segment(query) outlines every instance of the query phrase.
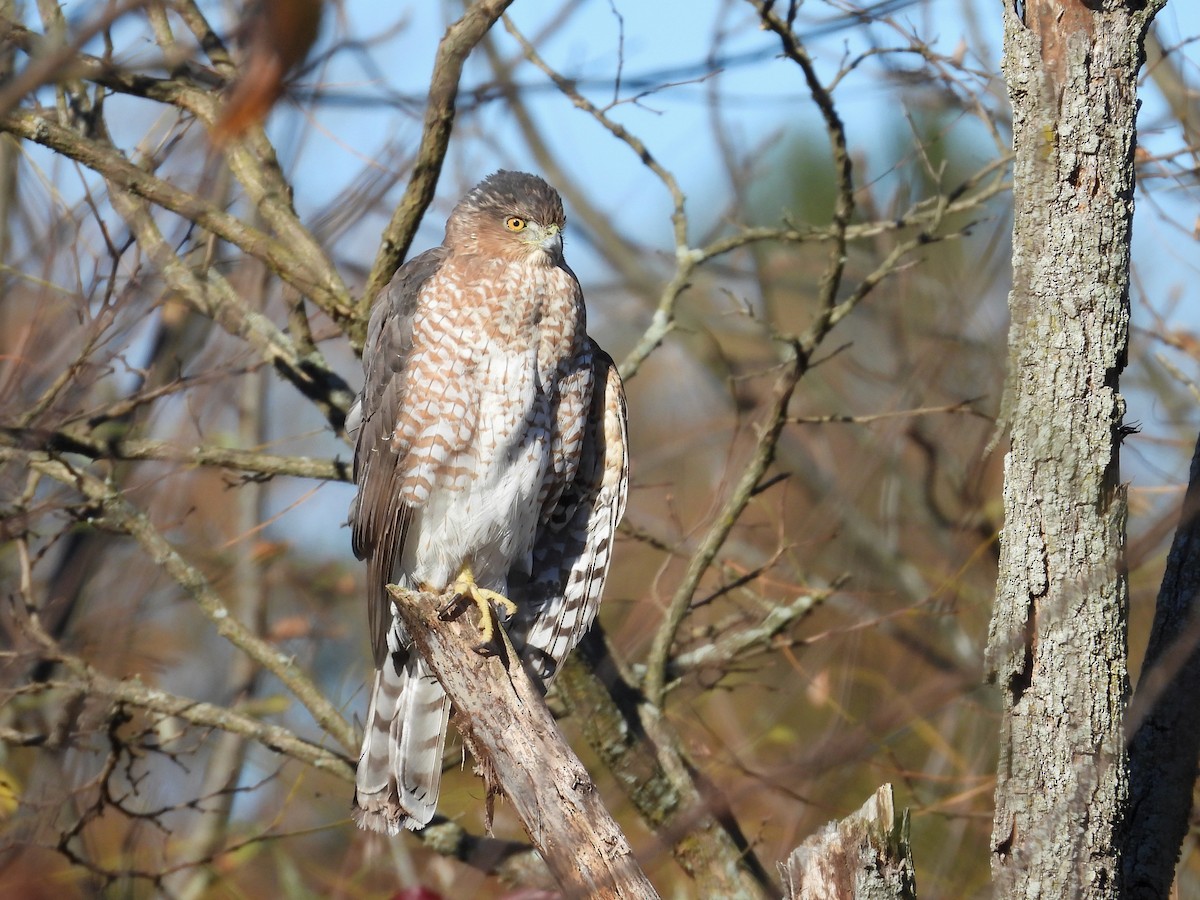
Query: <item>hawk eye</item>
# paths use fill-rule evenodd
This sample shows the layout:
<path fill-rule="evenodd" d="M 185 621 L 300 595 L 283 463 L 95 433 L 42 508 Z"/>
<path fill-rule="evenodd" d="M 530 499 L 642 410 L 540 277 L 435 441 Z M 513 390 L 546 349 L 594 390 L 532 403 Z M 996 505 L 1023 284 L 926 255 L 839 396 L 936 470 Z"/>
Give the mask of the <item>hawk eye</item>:
<path fill-rule="evenodd" d="M 525 229 L 527 225 L 526 219 L 516 216 L 509 216 L 505 221 L 505 225 L 507 229 L 513 232 L 519 232 Z"/>

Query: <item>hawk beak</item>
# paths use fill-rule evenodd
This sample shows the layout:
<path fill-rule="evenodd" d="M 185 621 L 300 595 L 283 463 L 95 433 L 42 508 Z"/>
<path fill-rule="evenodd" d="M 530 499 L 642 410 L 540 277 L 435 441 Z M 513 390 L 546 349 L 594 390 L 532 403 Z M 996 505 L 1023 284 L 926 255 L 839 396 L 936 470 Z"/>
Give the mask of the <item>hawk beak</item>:
<path fill-rule="evenodd" d="M 562 255 L 563 242 L 561 230 L 558 225 L 551 224 L 540 231 L 537 237 L 537 245 L 543 250 L 552 256 L 557 258 Z"/>

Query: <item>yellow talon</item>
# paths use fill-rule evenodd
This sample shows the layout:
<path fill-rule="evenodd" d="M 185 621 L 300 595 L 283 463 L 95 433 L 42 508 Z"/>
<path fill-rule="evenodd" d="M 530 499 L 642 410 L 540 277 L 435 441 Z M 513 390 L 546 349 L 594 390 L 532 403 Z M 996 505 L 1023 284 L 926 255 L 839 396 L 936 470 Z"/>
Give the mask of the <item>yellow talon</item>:
<path fill-rule="evenodd" d="M 481 654 L 492 655 L 497 651 L 494 643 L 497 608 L 503 608 L 505 621 L 517 612 L 517 604 L 500 593 L 479 587 L 469 566 L 464 566 L 458 577 L 446 589 L 456 595 L 439 614 L 445 619 L 459 615 L 464 609 L 468 600 L 479 609 L 481 639 L 474 649 Z"/>

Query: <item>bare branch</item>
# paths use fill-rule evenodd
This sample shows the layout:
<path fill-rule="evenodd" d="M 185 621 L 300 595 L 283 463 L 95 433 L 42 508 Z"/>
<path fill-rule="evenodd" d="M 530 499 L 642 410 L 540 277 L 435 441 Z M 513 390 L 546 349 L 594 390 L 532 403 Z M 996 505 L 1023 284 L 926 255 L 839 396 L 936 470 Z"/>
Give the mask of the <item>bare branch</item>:
<path fill-rule="evenodd" d="M 731 900 L 754 900 L 779 893 L 736 823 L 728 814 L 719 791 L 703 780 L 696 765 L 685 754 L 678 733 L 658 709 L 646 703 L 620 667 L 599 627 L 594 625 L 565 665 L 554 685 L 576 717 L 589 744 L 606 765 L 644 821 L 669 844 L 676 860 L 692 879 L 711 888 L 714 895 Z"/>
<path fill-rule="evenodd" d="M 110 185 L 110 198 L 114 207 L 124 219 L 141 246 L 158 267 L 166 281 L 196 311 L 214 320 L 230 333 L 248 341 L 270 365 L 315 403 L 337 431 L 341 429 L 353 397 L 348 385 L 327 366 L 319 354 L 300 355 L 291 339 L 263 314 L 248 308 L 219 273 L 210 270 L 203 278 L 191 270 L 166 242 L 144 203 L 115 185 Z"/>
<path fill-rule="evenodd" d="M 224 149 L 229 166 L 258 212 L 277 235 L 274 248 L 263 240 L 250 242 L 264 253 L 270 248 L 275 262 L 296 262 L 284 267 L 291 275 L 286 277 L 336 320 L 350 325 L 356 320 L 347 288 L 323 250 L 299 220 L 291 201 L 291 189 L 261 128 L 252 129 L 243 139 L 229 142 Z M 184 76 L 162 79 L 125 72 L 104 60 L 78 52 L 72 59 L 72 75 L 115 90 L 173 105 L 191 114 L 211 128 L 219 117 L 219 99 L 211 84 L 202 85 Z M 217 66 L 229 78 L 236 72 L 201 12 L 192 3 L 182 3 L 178 10 Z M 5 35 L 32 55 L 45 54 L 52 46 L 47 39 L 7 19 L 0 19 Z M 228 222 L 210 214 L 206 227 L 218 225 L 232 234 L 240 231 Z M 151 184 L 144 177 L 130 175 L 135 186 L 145 189 Z M 172 196 L 193 212 L 202 209 L 197 200 L 190 204 Z M 168 41 L 169 35 L 160 26 L 159 39 Z M 113 179 L 120 183 L 122 172 L 113 172 Z M 174 46 L 165 46 L 164 53 L 171 54 Z M 159 196 L 168 200 L 166 191 L 159 189 Z M 242 225 L 241 234 L 249 234 Z"/>
<path fill-rule="evenodd" d="M 268 749 L 353 784 L 356 760 L 296 736 L 293 732 L 226 707 L 182 697 L 145 684 L 138 678 L 115 679 L 105 675 L 81 658 L 65 652 L 42 627 L 36 613 L 30 613 L 22 623 L 23 633 L 39 645 L 43 653 L 69 670 L 76 680 L 65 682 L 48 681 L 35 686 L 40 691 L 62 690 L 74 696 L 81 693 L 105 698 L 162 716 L 175 718 L 201 728 L 214 728 L 257 742 Z M 440 855 L 455 859 L 489 874 L 496 874 L 509 883 L 527 885 L 545 884 L 549 877 L 543 861 L 528 844 L 472 835 L 458 823 L 438 817 L 417 835 L 423 844 Z M 24 733 L 0 726 L 0 736 L 9 746 L 39 746 L 47 742 L 47 735 Z M 170 874 L 172 868 L 159 874 Z"/>
<path fill-rule="evenodd" d="M 322 771 L 328 771 L 348 782 L 354 782 L 354 766 L 348 757 L 298 737 L 288 729 L 266 723 L 232 709 L 183 697 L 146 685 L 137 677 L 116 679 L 106 676 L 84 660 L 63 651 L 43 629 L 36 614 L 30 611 L 23 625 L 23 632 L 39 645 L 46 656 L 61 664 L 74 675 L 77 681 L 59 684 L 51 681 L 42 686 L 46 689 L 61 688 L 70 691 L 107 697 L 160 715 L 176 717 L 200 727 L 216 728 L 251 739 L 270 749 Z"/>
<path fill-rule="evenodd" d="M 658 896 L 633 857 L 629 844 L 601 802 L 591 778 L 563 738 L 538 689 L 531 682 L 506 636 L 503 655 L 484 657 L 472 651 L 479 635 L 465 615 L 449 620 L 440 617 L 435 595 L 392 589 L 396 609 L 423 658 L 438 677 L 460 717 L 458 721 L 476 756 L 496 779 L 563 889 L 573 896 L 604 898 L 654 898 Z"/>
<path fill-rule="evenodd" d="M 751 459 L 742 473 L 733 491 L 714 520 L 700 545 L 690 560 L 685 575 L 673 594 L 648 652 L 643 686 L 648 702 L 661 709 L 665 697 L 668 661 L 677 631 L 688 611 L 701 580 L 743 512 L 755 494 L 762 479 L 773 460 L 779 439 L 787 420 L 787 409 L 796 386 L 806 369 L 807 355 L 801 355 L 798 345 L 792 344 L 790 357 L 776 383 L 770 406 L 763 416 L 760 436 Z"/>
<path fill-rule="evenodd" d="M 933 407 L 924 407 L 916 409 L 907 409 L 867 415 L 834 415 L 792 417 L 789 421 L 796 424 L 865 424 L 897 418 L 906 418 L 930 415 L 949 414 L 960 414 L 974 416 L 984 416 L 972 406 L 982 398 L 971 398 L 956 403 Z"/>
<path fill-rule="evenodd" d="M 821 84 L 810 57 L 789 23 L 780 18 L 771 9 L 772 4 L 763 0 L 749 0 L 758 12 L 764 26 L 779 36 L 785 56 L 800 67 L 813 99 L 824 120 L 831 147 L 837 179 L 837 196 L 833 219 L 833 246 L 830 250 L 829 261 L 820 283 L 818 302 L 823 309 L 829 309 L 834 305 L 846 263 L 847 229 L 855 209 L 852 161 L 848 150 L 845 129 L 828 90 Z"/>
<path fill-rule="evenodd" d="M 670 674 L 677 678 L 689 671 L 704 667 L 723 669 L 733 662 L 743 658 L 753 649 L 758 648 L 764 651 L 770 649 L 772 639 L 807 616 L 839 588 L 839 582 L 828 589 L 799 596 L 790 603 L 773 606 L 759 624 L 727 633 L 717 640 L 705 643 L 693 650 L 675 654 L 669 664 Z M 720 634 L 725 629 L 716 629 Z"/>
<path fill-rule="evenodd" d="M 19 103 L 22 97 L 41 86 L 55 81 L 60 78 L 63 70 L 71 68 L 81 47 L 99 33 L 109 28 L 117 18 L 145 4 L 147 0 L 125 0 L 125 2 L 107 4 L 104 10 L 70 39 L 55 42 L 56 46 L 46 46 L 18 77 L 12 78 L 0 91 L 0 115 L 5 114 Z M 6 18 L 0 17 L 0 41 L 10 41 L 16 24 Z"/>
<path fill-rule="evenodd" d="M 162 569 L 186 590 L 215 627 L 219 634 L 280 680 L 311 713 L 317 725 L 349 752 L 357 746 L 357 736 L 336 708 L 298 667 L 275 647 L 257 636 L 231 614 L 225 602 L 201 572 L 185 560 L 162 535 L 145 514 L 137 510 L 102 480 L 84 470 L 73 468 L 61 461 L 39 454 L 29 454 L 28 461 L 30 468 L 76 489 L 100 508 L 102 517 L 107 524 L 134 537 Z"/>
<path fill-rule="evenodd" d="M 382 236 L 381 244 L 364 288 L 360 311 L 363 323 L 375 297 L 391 278 L 406 254 L 422 217 L 433 198 L 453 127 L 458 89 L 466 57 L 514 0 L 479 0 L 470 6 L 459 21 L 450 26 L 440 42 L 430 83 L 422 139 L 405 193 Z"/>
<path fill-rule="evenodd" d="M 689 247 L 686 198 L 673 174 L 656 159 L 642 140 L 634 135 L 583 96 L 571 82 L 548 65 L 509 19 L 505 17 L 505 28 L 520 44 L 527 59 L 551 79 L 562 93 L 578 108 L 585 111 L 614 136 L 629 146 L 647 168 L 661 180 L 672 199 L 673 209 L 671 216 L 676 254 L 676 270 L 661 293 L 659 303 L 650 325 L 638 344 L 619 365 L 622 377 L 627 381 L 633 378 L 646 358 L 662 341 L 673 328 L 674 310 L 679 297 L 687 286 L 696 267 L 702 260 L 702 255 Z"/>
<path fill-rule="evenodd" d="M 350 463 L 339 460 L 322 460 L 305 457 L 282 456 L 246 450 L 207 445 L 187 448 L 161 441 L 131 438 L 105 440 L 83 432 L 60 430 L 19 429 L 0 426 L 0 443 L 12 447 L 56 453 L 77 453 L 94 459 L 155 460 L 224 468 L 267 476 L 289 476 L 322 480 L 347 482 L 352 480 Z"/>
<path fill-rule="evenodd" d="M 334 292 L 309 270 L 306 260 L 288 244 L 267 235 L 195 195 L 179 188 L 132 163 L 114 148 L 83 136 L 74 130 L 61 125 L 43 113 L 18 109 L 6 115 L 0 115 L 0 129 L 53 150 L 92 169 L 111 183 L 197 224 L 266 264 L 272 271 L 327 312 L 337 321 L 347 322 L 353 318 L 353 310 L 344 302 L 345 294 Z"/>

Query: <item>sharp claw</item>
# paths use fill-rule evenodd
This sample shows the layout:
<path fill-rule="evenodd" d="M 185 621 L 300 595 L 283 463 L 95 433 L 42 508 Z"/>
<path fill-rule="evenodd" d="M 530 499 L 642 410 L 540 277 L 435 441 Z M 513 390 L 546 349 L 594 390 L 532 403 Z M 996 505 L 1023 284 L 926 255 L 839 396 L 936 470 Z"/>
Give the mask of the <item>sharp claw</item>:
<path fill-rule="evenodd" d="M 500 651 L 494 640 L 487 640 L 476 644 L 472 649 L 481 656 L 490 658 L 499 655 Z"/>
<path fill-rule="evenodd" d="M 483 656 L 499 655 L 501 645 L 495 639 L 496 623 L 507 623 L 516 613 L 518 605 L 510 599 L 496 592 L 478 587 L 475 583 L 469 568 L 465 568 L 463 573 L 450 587 L 455 594 L 438 612 L 439 619 L 445 620 L 456 618 L 472 605 L 478 609 L 480 616 L 479 627 L 481 639 L 474 649 Z"/>
<path fill-rule="evenodd" d="M 461 615 L 471 604 L 469 595 L 460 592 L 456 594 L 441 607 L 437 612 L 438 618 L 443 621 L 454 619 Z"/>

